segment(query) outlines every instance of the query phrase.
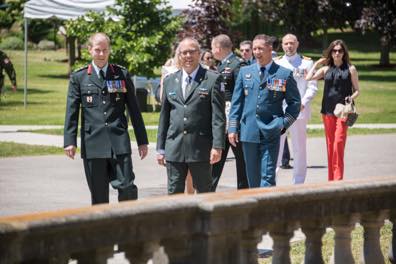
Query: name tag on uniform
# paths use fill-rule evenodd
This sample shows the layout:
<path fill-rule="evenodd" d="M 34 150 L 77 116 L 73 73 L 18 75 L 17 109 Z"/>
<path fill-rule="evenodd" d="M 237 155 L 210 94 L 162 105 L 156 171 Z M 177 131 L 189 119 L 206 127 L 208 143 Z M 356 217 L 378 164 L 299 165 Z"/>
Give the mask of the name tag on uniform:
<path fill-rule="evenodd" d="M 207 88 L 199 88 L 199 93 L 200 97 L 206 97 L 209 93 Z"/>
<path fill-rule="evenodd" d="M 127 93 L 126 86 L 125 80 L 106 80 L 106 84 L 109 93 Z"/>
<path fill-rule="evenodd" d="M 268 78 L 267 81 L 266 87 L 270 90 L 277 92 L 286 92 L 286 80 L 282 79 Z"/>

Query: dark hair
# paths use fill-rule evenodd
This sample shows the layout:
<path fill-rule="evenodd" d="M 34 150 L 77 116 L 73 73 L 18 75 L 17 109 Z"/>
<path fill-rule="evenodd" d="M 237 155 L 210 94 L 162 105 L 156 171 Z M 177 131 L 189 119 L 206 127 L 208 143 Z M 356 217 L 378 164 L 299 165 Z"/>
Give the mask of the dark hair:
<path fill-rule="evenodd" d="M 332 52 L 335 46 L 339 45 L 342 47 L 343 51 L 343 55 L 342 60 L 344 64 L 350 64 L 350 61 L 348 49 L 344 41 L 340 39 L 332 41 L 329 46 L 325 51 L 324 54 L 325 59 L 326 57 L 326 62 L 325 64 L 330 66 L 334 66 L 334 61 L 332 56 Z"/>
<path fill-rule="evenodd" d="M 252 41 L 250 40 L 245 40 L 241 42 L 240 43 L 239 45 L 241 46 L 244 45 L 250 45 L 248 46 L 252 47 Z"/>
<path fill-rule="evenodd" d="M 266 45 L 268 45 L 272 47 L 273 46 L 274 38 L 274 37 L 267 35 L 263 34 L 260 34 L 256 35 L 254 39 L 253 40 L 253 41 L 258 40 L 262 40 L 264 41 Z"/>
<path fill-rule="evenodd" d="M 206 49 L 202 49 L 201 52 L 201 56 L 200 60 L 202 61 L 204 59 L 204 55 L 207 53 L 210 53 L 212 56 L 212 52 L 210 50 Z"/>
<path fill-rule="evenodd" d="M 274 51 L 278 51 L 280 44 L 280 43 L 279 39 L 275 36 L 271 36 L 272 40 L 272 47 Z"/>

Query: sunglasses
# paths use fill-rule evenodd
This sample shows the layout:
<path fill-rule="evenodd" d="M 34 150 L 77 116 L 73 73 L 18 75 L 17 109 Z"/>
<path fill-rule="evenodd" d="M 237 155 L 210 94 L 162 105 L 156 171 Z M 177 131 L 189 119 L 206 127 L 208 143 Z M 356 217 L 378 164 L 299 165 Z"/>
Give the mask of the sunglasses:
<path fill-rule="evenodd" d="M 344 50 L 342 49 L 332 49 L 332 52 L 335 53 L 341 53 L 339 54 L 344 53 Z"/>

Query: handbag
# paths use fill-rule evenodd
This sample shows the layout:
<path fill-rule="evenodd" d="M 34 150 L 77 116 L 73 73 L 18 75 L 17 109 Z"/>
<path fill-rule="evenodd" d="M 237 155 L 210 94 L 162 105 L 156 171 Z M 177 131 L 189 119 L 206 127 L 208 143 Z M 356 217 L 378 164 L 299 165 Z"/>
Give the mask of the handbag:
<path fill-rule="evenodd" d="M 340 118 L 346 118 L 346 124 L 350 127 L 352 127 L 356 121 L 359 115 L 357 112 L 356 107 L 354 101 L 349 98 L 351 97 L 347 97 L 346 99 L 345 97 L 345 104 L 337 104 L 333 112 L 335 116 L 339 117 Z"/>

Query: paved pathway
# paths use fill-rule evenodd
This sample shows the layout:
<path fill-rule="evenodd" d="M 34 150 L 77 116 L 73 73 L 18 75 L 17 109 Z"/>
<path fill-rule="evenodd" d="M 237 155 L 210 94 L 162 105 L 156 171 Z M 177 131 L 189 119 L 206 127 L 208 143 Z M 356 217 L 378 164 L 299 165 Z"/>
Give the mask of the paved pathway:
<path fill-rule="evenodd" d="M 78 156 L 74 161 L 61 155 L 45 156 L 5 158 L 0 159 L 0 216 L 12 215 L 86 206 L 90 203 L 89 193 L 83 172 L 82 161 Z M 391 176 L 396 176 L 396 164 L 394 160 L 396 156 L 396 134 L 353 136 L 348 137 L 345 156 L 345 179 L 360 179 L 370 177 Z M 140 198 L 162 195 L 166 195 L 166 170 L 155 163 L 155 151 L 152 143 L 147 159 L 139 160 L 136 149 L 136 144 L 132 143 L 133 149 L 133 161 Z M 327 182 L 327 172 L 326 149 L 324 138 L 309 138 L 307 143 L 308 159 L 308 170 L 307 183 Z M 11 141 L 32 144 L 62 146 L 63 141 L 61 136 L 53 136 L 22 132 L 15 133 L 15 128 L 6 128 L 0 125 L 0 141 Z M 236 189 L 235 162 L 231 155 L 226 163 L 223 175 L 219 183 L 218 192 Z M 277 178 L 278 186 L 291 184 L 292 170 L 281 170 Z M 272 240 L 267 237 L 258 245 L 267 249 L 272 247 Z M 117 202 L 117 191 L 111 190 L 111 203 Z M 299 231 L 293 239 L 303 239 L 303 234 Z"/>

